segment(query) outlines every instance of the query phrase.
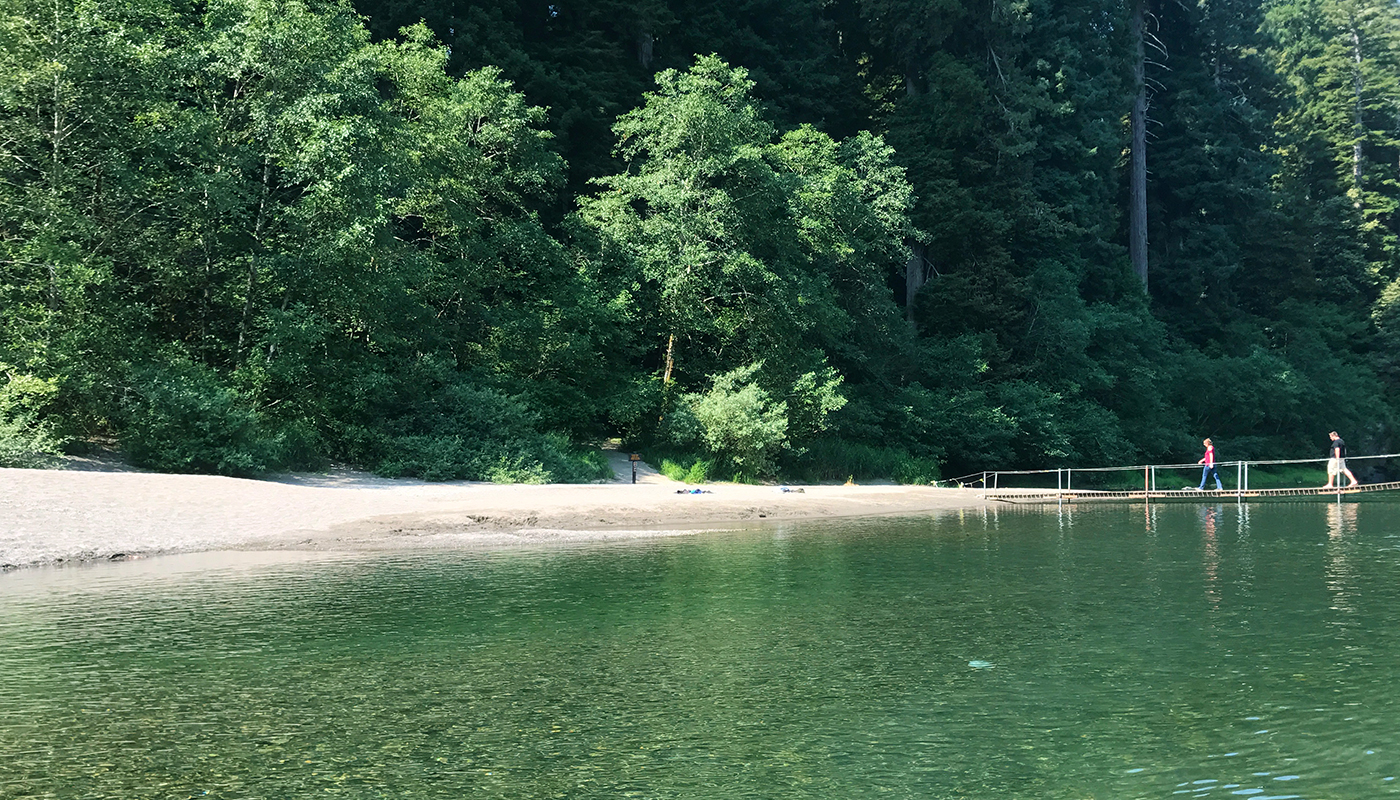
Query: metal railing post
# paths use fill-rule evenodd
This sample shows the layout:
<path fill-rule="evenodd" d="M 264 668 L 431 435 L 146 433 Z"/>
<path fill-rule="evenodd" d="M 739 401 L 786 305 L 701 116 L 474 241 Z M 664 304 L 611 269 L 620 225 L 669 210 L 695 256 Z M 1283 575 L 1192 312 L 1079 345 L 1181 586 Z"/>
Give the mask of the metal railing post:
<path fill-rule="evenodd" d="M 1072 468 L 1066 468 L 1066 491 L 1072 491 Z"/>
<path fill-rule="evenodd" d="M 1237 503 L 1242 496 L 1242 487 L 1241 483 L 1242 473 L 1242 462 L 1237 463 L 1237 488 L 1236 492 L 1237 496 Z"/>

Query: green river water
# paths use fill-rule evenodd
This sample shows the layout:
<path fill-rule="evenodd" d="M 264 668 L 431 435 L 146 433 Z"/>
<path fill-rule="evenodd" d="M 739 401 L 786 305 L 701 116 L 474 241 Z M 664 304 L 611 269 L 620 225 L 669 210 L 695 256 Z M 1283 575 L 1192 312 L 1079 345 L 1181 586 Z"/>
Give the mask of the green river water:
<path fill-rule="evenodd" d="M 1001 798 L 1371 798 L 1400 793 L 1400 503 L 1301 503 L 976 510 L 923 519 L 839 521 L 586 546 L 358 555 L 210 554 L 0 574 L 0 798 Z"/>

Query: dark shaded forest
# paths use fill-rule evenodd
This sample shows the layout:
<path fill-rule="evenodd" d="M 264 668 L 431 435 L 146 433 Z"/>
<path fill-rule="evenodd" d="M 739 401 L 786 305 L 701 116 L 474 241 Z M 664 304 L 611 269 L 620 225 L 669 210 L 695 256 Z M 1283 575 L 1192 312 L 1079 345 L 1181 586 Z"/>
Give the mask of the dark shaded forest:
<path fill-rule="evenodd" d="M 1222 459 L 1321 456 L 1329 429 L 1341 430 L 1355 453 L 1395 450 L 1399 375 L 1400 7 L 1375 0 L 735 0 L 461 1 L 457 0 L 0 0 L 0 465 L 42 465 L 59 452 L 112 442 L 130 462 L 153 469 L 246 475 L 337 464 L 437 480 L 588 481 L 606 472 L 595 446 L 610 436 L 700 478 L 924 481 L 981 469 L 1194 461 L 1199 440 L 1213 436 Z"/>

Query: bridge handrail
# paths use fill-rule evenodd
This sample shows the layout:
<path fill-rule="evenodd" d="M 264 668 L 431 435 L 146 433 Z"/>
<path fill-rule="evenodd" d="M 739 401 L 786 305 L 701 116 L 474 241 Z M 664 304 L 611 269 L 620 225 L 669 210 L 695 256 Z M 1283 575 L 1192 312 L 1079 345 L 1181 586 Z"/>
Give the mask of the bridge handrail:
<path fill-rule="evenodd" d="M 1105 467 L 1075 467 L 1047 468 L 1027 470 L 984 470 L 945 480 L 960 484 L 968 479 L 975 478 L 980 481 L 989 476 L 1056 474 L 1066 472 L 1104 472 L 1137 471 L 1152 469 L 1170 470 L 1201 468 L 1199 463 L 1181 463 L 1179 464 L 1146 464 Z M 1260 460 L 1237 460 L 1216 462 L 1216 467 L 1241 466 L 1263 466 L 1312 463 L 1324 463 L 1330 460 L 1327 456 L 1319 458 Z M 1382 459 L 1400 458 L 1399 453 L 1359 456 L 1347 456 L 1346 461 L 1351 462 Z"/>

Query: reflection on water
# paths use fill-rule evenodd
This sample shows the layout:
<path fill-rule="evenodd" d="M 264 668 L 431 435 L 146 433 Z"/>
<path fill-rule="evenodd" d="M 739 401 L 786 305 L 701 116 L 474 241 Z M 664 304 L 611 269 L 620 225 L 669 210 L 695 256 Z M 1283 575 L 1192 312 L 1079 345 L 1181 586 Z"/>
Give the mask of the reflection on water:
<path fill-rule="evenodd" d="M 1220 563 L 1219 545 L 1217 537 L 1217 516 L 1223 513 L 1223 507 L 1219 505 L 1207 505 L 1200 508 L 1203 549 L 1203 563 L 1205 583 L 1205 595 L 1212 611 L 1218 611 L 1220 603 L 1219 569 Z"/>
<path fill-rule="evenodd" d="M 1352 602 L 1355 566 L 1353 562 L 1355 549 L 1349 541 L 1356 531 L 1358 506 L 1354 504 L 1332 503 L 1325 506 L 1328 527 L 1326 581 L 1327 589 L 1332 597 L 1331 610 L 1349 613 L 1355 612 Z"/>
<path fill-rule="evenodd" d="M 611 797 L 722 798 L 738 797 L 1357 798 L 1400 794 L 1400 738 L 1394 689 L 1400 678 L 1400 505 L 1373 502 L 1018 508 L 966 511 L 928 520 L 789 525 L 746 532 L 610 545 L 486 553 L 358 557 L 256 556 L 226 565 L 211 556 L 0 575 L 0 798 L 39 797 Z"/>

